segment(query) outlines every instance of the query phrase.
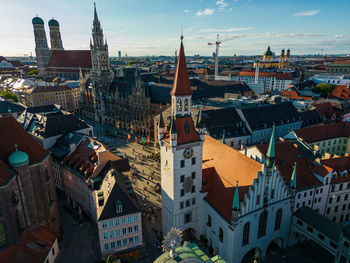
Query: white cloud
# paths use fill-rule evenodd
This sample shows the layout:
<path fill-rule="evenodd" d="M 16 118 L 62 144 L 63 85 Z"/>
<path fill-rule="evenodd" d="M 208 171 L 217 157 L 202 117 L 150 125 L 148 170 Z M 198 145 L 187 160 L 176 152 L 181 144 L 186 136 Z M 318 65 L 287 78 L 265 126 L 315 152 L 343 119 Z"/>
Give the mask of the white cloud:
<path fill-rule="evenodd" d="M 304 17 L 305 16 L 311 16 L 316 15 L 321 11 L 319 10 L 311 10 L 307 11 L 302 11 L 295 14 L 293 15 L 298 17 L 300 16 Z"/>
<path fill-rule="evenodd" d="M 228 5 L 229 4 L 225 3 L 225 0 L 217 0 L 216 3 L 216 4 L 218 7 L 218 9 L 220 12 L 224 10 Z"/>
<path fill-rule="evenodd" d="M 263 37 L 261 38 L 270 37 L 319 37 L 324 36 L 324 34 L 318 33 L 290 33 L 284 34 L 272 32 L 266 32 L 264 33 L 259 33 L 247 34 L 247 37 L 258 38 Z"/>
<path fill-rule="evenodd" d="M 200 32 L 226 32 L 241 31 L 250 30 L 253 28 L 249 27 L 244 27 L 240 28 L 235 28 L 219 29 L 210 28 L 206 29 L 201 29 Z"/>
<path fill-rule="evenodd" d="M 210 15 L 214 13 L 214 10 L 209 8 L 204 8 L 206 9 L 197 11 L 196 16 L 203 16 L 203 15 L 205 16 Z"/>
<path fill-rule="evenodd" d="M 335 39 L 342 38 L 344 38 L 344 35 L 340 34 L 338 34 L 334 36 Z"/>
<path fill-rule="evenodd" d="M 185 9 L 184 12 L 185 13 L 189 13 L 189 10 Z"/>

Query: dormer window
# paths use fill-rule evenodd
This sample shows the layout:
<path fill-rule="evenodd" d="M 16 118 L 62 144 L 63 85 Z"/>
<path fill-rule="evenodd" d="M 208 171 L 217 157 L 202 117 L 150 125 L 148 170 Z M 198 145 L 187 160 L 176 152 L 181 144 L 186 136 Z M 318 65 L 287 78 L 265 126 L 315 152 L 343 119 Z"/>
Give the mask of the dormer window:
<path fill-rule="evenodd" d="M 184 111 L 188 111 L 188 99 L 185 99 L 184 106 Z"/>
<path fill-rule="evenodd" d="M 115 203 L 116 208 L 116 212 L 117 214 L 122 213 L 122 202 L 119 200 L 118 199 Z"/>
<path fill-rule="evenodd" d="M 181 111 L 182 109 L 182 103 L 180 99 L 178 99 L 177 102 L 177 111 Z"/>

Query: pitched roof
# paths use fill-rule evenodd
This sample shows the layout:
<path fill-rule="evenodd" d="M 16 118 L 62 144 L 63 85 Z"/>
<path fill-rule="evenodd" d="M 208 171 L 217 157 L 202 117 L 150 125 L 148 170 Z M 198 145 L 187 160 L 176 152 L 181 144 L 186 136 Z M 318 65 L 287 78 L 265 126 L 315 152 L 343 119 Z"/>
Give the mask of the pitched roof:
<path fill-rule="evenodd" d="M 16 113 L 17 112 L 21 112 L 25 109 L 22 105 L 14 103 L 4 100 L 5 101 L 0 101 L 0 114 L 3 113 L 8 113 L 9 107 L 11 111 Z"/>
<path fill-rule="evenodd" d="M 245 193 L 247 193 L 249 186 L 253 185 L 253 181 L 257 176 L 259 171 L 261 171 L 262 165 L 256 161 L 244 155 L 232 148 L 209 136 L 205 136 L 205 139 L 203 147 L 203 163 L 202 167 L 203 171 L 203 190 L 208 192 L 206 199 L 219 213 L 229 221 L 231 218 L 232 207 L 234 196 L 234 190 L 238 179 L 239 191 L 240 200 L 242 200 Z"/>
<path fill-rule="evenodd" d="M 14 145 L 17 144 L 19 150 L 24 152 L 29 155 L 29 160 L 30 164 L 35 163 L 40 161 L 47 156 L 49 152 L 40 146 L 30 134 L 12 117 L 4 117 L 0 119 L 0 137 L 2 140 L 0 150 L 0 159 L 6 163 L 11 153 L 15 151 Z"/>
<path fill-rule="evenodd" d="M 54 92 L 58 92 L 71 90 L 68 86 L 63 84 L 64 85 L 48 86 L 42 86 L 34 87 L 31 92 L 32 93 L 37 93 Z"/>
<path fill-rule="evenodd" d="M 195 128 L 193 120 L 191 116 L 186 116 L 188 117 L 179 117 L 175 118 L 175 123 L 177 135 L 177 144 L 179 145 L 191 142 L 200 141 L 200 137 L 198 133 Z M 165 141 L 169 142 L 170 140 L 169 133 L 168 133 L 163 136 Z M 187 134 L 185 128 L 186 122 L 188 123 L 189 127 L 189 131 Z"/>
<path fill-rule="evenodd" d="M 337 85 L 337 87 L 331 92 L 330 97 L 346 99 L 350 99 L 350 89 L 348 85 Z"/>
<path fill-rule="evenodd" d="M 184 48 L 181 40 L 181 44 L 180 48 L 178 61 L 176 71 L 176 73 L 171 93 L 172 95 L 181 96 L 187 96 L 192 95 L 192 92 L 188 76 L 186 60 L 184 52 Z"/>
<path fill-rule="evenodd" d="M 313 174 L 316 174 L 322 177 L 328 174 L 327 168 L 320 164 L 309 158 L 298 149 L 300 146 L 294 145 L 288 141 L 280 142 L 275 142 L 275 163 L 285 180 L 288 185 L 290 184 L 292 176 L 295 162 L 297 165 L 297 172 L 296 189 L 302 189 L 321 184 L 320 180 Z M 259 151 L 266 157 L 266 153 L 268 148 L 268 144 L 262 144 L 256 146 Z"/>
<path fill-rule="evenodd" d="M 348 122 L 341 122 L 337 123 L 333 123 L 320 126 L 317 126 L 307 127 L 297 130 L 295 130 L 296 135 L 300 138 L 301 138 L 308 143 L 319 142 L 317 141 L 327 140 L 340 137 L 350 137 L 350 123 Z"/>
<path fill-rule="evenodd" d="M 91 55 L 90 50 L 52 50 L 52 54 L 47 67 L 50 68 L 60 68 L 64 67 L 77 68 L 92 68 Z"/>
<path fill-rule="evenodd" d="M 44 262 L 53 245 L 54 241 L 56 240 L 56 236 L 53 231 L 45 227 L 41 226 L 35 231 L 29 230 L 25 230 L 22 235 L 18 244 L 10 246 L 4 250 L 0 251 L 0 257 L 3 262 L 13 263 L 17 262 L 26 263 L 39 263 Z"/>

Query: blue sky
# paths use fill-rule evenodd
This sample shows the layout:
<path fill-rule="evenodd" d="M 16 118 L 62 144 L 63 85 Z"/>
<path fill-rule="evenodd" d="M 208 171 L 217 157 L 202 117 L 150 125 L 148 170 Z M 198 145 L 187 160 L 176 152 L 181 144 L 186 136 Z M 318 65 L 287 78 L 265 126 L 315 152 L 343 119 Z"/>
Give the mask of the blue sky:
<path fill-rule="evenodd" d="M 172 55 L 179 44 L 179 36 L 183 27 L 185 50 L 188 55 L 198 54 L 210 55 L 215 49 L 206 44 L 215 40 L 218 32 L 221 39 L 234 38 L 222 44 L 220 55 L 239 55 L 262 54 L 268 45 L 278 54 L 282 48 L 290 48 L 292 54 L 316 54 L 321 52 L 330 54 L 345 53 L 350 53 L 350 0 L 211 0 L 96 0 L 98 14 L 108 42 L 110 55 L 114 57 L 120 49 L 123 55 L 135 56 L 144 55 Z M 28 54 L 31 50 L 35 55 L 33 29 L 31 20 L 36 14 L 44 19 L 48 41 L 49 37 L 47 22 L 53 17 L 59 21 L 63 43 L 65 49 L 88 49 L 93 16 L 93 0 L 48 0 L 44 1 L 0 0 L 1 11 L 0 22 L 0 55 L 10 56 Z"/>

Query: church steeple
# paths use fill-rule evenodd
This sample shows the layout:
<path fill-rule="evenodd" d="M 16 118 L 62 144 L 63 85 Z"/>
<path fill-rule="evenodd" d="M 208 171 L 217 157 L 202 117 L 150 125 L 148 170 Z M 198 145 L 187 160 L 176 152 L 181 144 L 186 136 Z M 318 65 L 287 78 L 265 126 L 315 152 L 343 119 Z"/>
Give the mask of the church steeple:
<path fill-rule="evenodd" d="M 222 143 L 225 144 L 226 144 L 225 141 L 225 130 L 223 130 Z"/>
<path fill-rule="evenodd" d="M 275 124 L 273 127 L 271 136 L 269 144 L 268 149 L 266 156 L 267 156 L 267 161 L 266 163 L 267 167 L 271 167 L 273 163 L 275 156 Z"/>
<path fill-rule="evenodd" d="M 96 8 L 96 4 L 94 1 L 94 22 L 97 21 L 95 22 L 99 22 L 97 13 Z"/>
<path fill-rule="evenodd" d="M 233 201 L 232 206 L 232 210 L 235 211 L 239 211 L 240 207 L 239 202 L 239 195 L 238 180 L 236 183 L 236 187 L 235 189 Z"/>

